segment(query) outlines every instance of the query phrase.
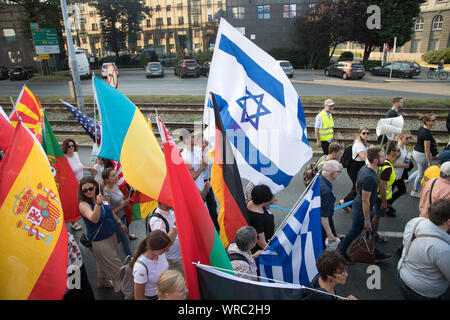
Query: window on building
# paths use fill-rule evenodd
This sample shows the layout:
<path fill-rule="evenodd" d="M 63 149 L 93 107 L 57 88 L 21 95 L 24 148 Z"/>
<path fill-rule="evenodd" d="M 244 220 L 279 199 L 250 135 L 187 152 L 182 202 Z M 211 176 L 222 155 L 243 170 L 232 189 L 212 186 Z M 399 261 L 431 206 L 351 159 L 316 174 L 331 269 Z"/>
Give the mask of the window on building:
<path fill-rule="evenodd" d="M 156 18 L 156 26 L 162 26 L 163 24 L 163 18 Z"/>
<path fill-rule="evenodd" d="M 419 52 L 420 40 L 412 40 L 411 43 L 411 47 L 410 51 L 411 53 L 415 53 Z"/>
<path fill-rule="evenodd" d="M 232 7 L 232 20 L 244 20 L 245 12 L 245 7 Z"/>
<path fill-rule="evenodd" d="M 155 8 L 156 13 L 157 12 L 161 11 L 161 5 L 156 5 Z"/>
<path fill-rule="evenodd" d="M 211 0 L 207 0 L 207 8 L 211 8 L 212 5 Z"/>
<path fill-rule="evenodd" d="M 95 37 L 94 40 L 95 43 L 100 43 L 100 38 L 99 37 Z"/>
<path fill-rule="evenodd" d="M 171 5 L 167 5 L 166 7 L 166 11 L 171 11 Z"/>
<path fill-rule="evenodd" d="M 208 21 L 209 23 L 213 22 L 213 17 L 210 13 L 208 16 Z"/>
<path fill-rule="evenodd" d="M 193 25 L 194 27 L 198 27 L 200 26 L 199 21 L 199 16 L 193 16 Z"/>
<path fill-rule="evenodd" d="M 194 32 L 194 37 L 198 38 L 199 36 L 200 38 L 200 31 L 196 30 Z"/>
<path fill-rule="evenodd" d="M 415 26 L 414 30 L 417 31 L 423 31 L 424 21 L 423 17 L 419 17 L 416 21 L 415 24 Z"/>
<path fill-rule="evenodd" d="M 257 6 L 257 19 L 260 20 L 266 20 L 270 19 L 270 5 L 260 5 L 262 6 Z"/>
<path fill-rule="evenodd" d="M 183 4 L 182 3 L 178 3 L 177 6 L 177 10 L 182 10 L 183 8 Z"/>
<path fill-rule="evenodd" d="M 218 8 L 222 8 L 222 1 L 217 1 L 217 4 Z"/>
<path fill-rule="evenodd" d="M 171 18 L 169 18 L 171 17 L 167 18 L 167 25 L 170 26 L 171 26 Z"/>
<path fill-rule="evenodd" d="M 195 49 L 199 49 L 200 48 L 200 44 L 199 43 L 195 43 L 194 45 Z"/>
<path fill-rule="evenodd" d="M 432 30 L 440 30 L 442 29 L 443 21 L 443 17 L 440 15 L 433 17 L 432 26 Z"/>
<path fill-rule="evenodd" d="M 174 44 L 169 44 L 169 49 L 171 49 L 171 50 L 175 48 Z"/>
<path fill-rule="evenodd" d="M 184 18 L 185 17 L 182 16 L 178 17 L 178 23 L 179 25 L 183 25 L 184 23 Z"/>
<path fill-rule="evenodd" d="M 174 37 L 174 33 L 173 32 L 169 32 L 169 39 L 173 39 Z"/>
<path fill-rule="evenodd" d="M 295 18 L 296 16 L 296 4 L 286 4 L 284 5 L 283 6 L 283 18 L 288 19 Z"/>
<path fill-rule="evenodd" d="M 97 31 L 98 29 L 97 23 L 92 23 L 91 27 L 92 25 L 92 31 Z"/>
<path fill-rule="evenodd" d="M 95 12 L 94 11 L 90 11 L 89 14 L 90 17 L 94 17 L 95 16 Z"/>
<path fill-rule="evenodd" d="M 428 51 L 430 51 L 437 50 L 438 48 L 438 44 L 439 40 L 437 39 L 430 39 L 429 42 L 429 46 Z"/>
<path fill-rule="evenodd" d="M 146 27 L 151 27 L 151 21 L 152 20 L 148 19 L 146 21 Z"/>

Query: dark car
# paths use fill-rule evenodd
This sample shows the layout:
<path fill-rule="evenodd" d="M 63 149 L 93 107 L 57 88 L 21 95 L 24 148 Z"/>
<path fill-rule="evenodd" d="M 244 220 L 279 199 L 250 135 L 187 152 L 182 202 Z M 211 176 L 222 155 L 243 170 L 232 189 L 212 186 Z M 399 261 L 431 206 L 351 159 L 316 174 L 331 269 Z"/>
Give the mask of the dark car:
<path fill-rule="evenodd" d="M 182 79 L 184 76 L 193 75 L 199 78 L 200 74 L 200 67 L 196 60 L 190 59 L 183 59 L 185 60 L 181 60 L 175 65 L 174 70 L 174 74 L 180 76 Z"/>
<path fill-rule="evenodd" d="M 0 80 L 4 80 L 8 78 L 9 77 L 8 74 L 8 68 L 4 67 L 5 66 L 0 66 Z"/>
<path fill-rule="evenodd" d="M 341 61 L 330 65 L 325 68 L 324 71 L 325 76 L 333 76 L 340 77 L 345 80 L 352 78 L 355 79 L 361 79 L 365 74 L 365 69 L 363 65 L 359 62 L 353 62 Z"/>
<path fill-rule="evenodd" d="M 407 77 L 411 78 L 420 74 L 421 73 L 421 69 L 420 65 L 414 62 L 400 61 L 394 61 L 392 65 L 392 77 L 399 77 L 403 78 Z M 391 63 L 386 63 L 385 66 L 381 66 L 373 67 L 369 70 L 372 75 L 381 76 L 389 76 L 391 69 Z"/>
<path fill-rule="evenodd" d="M 31 72 L 26 70 L 22 67 L 14 67 L 9 69 L 9 76 L 10 80 L 26 80 L 32 77 L 32 73 Z"/>
<path fill-rule="evenodd" d="M 200 74 L 206 77 L 210 76 L 209 75 L 210 64 L 211 62 L 207 61 L 209 62 L 204 62 L 202 66 L 200 68 Z"/>

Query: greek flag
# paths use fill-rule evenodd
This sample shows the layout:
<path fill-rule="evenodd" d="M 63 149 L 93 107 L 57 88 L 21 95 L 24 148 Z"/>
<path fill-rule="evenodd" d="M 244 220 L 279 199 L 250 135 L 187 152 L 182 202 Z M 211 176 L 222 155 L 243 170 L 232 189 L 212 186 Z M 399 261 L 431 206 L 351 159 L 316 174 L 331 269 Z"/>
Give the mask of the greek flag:
<path fill-rule="evenodd" d="M 286 187 L 291 180 L 312 157 L 312 150 L 306 137 L 306 122 L 301 102 L 296 91 L 277 61 L 234 28 L 222 18 L 220 23 L 213 57 L 211 62 L 207 87 L 203 122 L 208 125 L 205 134 L 210 143 L 214 144 L 214 112 L 210 94 L 214 94 L 226 133 L 231 143 L 233 151 L 241 176 L 255 184 L 266 184 L 275 193 Z"/>
<path fill-rule="evenodd" d="M 293 214 L 287 218 L 285 222 L 279 229 L 270 243 L 269 247 L 261 254 L 257 260 L 258 265 L 261 276 L 272 279 L 306 286 L 317 274 L 316 262 L 318 257 L 323 251 L 321 231 L 320 181 L 317 176 L 311 184 L 311 186 L 304 197 L 300 202 Z"/>

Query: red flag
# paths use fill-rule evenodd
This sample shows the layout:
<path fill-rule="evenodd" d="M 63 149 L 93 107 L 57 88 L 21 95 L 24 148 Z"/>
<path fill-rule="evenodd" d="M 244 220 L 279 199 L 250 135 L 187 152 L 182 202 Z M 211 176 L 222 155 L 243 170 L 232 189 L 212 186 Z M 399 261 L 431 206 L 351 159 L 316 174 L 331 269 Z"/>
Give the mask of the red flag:
<path fill-rule="evenodd" d="M 0 150 L 6 152 L 8 148 L 11 143 L 14 133 L 14 129 L 9 120 L 3 116 L 3 115 L 0 111 Z"/>
<path fill-rule="evenodd" d="M 171 195 L 176 222 L 185 276 L 190 298 L 196 300 L 200 299 L 196 268 L 192 263 L 199 262 L 203 264 L 214 266 L 233 271 L 230 261 L 217 233 L 207 209 L 191 175 L 185 164 L 181 155 L 172 138 L 161 120 L 161 118 L 157 117 L 157 122 L 160 134 L 163 144 L 165 159 L 167 170 L 166 177 L 169 181 Z"/>

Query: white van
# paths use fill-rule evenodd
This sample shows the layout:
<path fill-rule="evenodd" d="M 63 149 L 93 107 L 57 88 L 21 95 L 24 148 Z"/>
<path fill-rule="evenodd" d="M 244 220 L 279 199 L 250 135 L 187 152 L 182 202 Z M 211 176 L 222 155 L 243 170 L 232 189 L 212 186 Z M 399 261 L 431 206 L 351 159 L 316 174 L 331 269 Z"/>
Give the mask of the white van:
<path fill-rule="evenodd" d="M 91 76 L 91 72 L 89 62 L 83 48 L 79 47 L 75 47 L 75 51 L 76 59 L 78 66 L 78 70 L 80 77 L 80 79 L 84 78 L 88 78 Z"/>

